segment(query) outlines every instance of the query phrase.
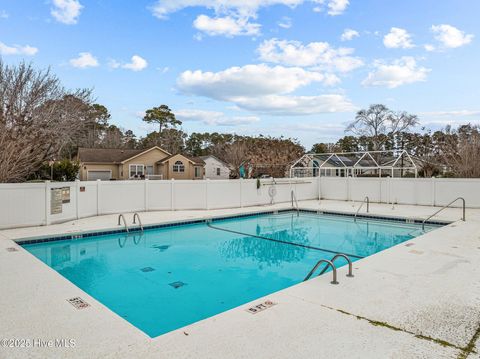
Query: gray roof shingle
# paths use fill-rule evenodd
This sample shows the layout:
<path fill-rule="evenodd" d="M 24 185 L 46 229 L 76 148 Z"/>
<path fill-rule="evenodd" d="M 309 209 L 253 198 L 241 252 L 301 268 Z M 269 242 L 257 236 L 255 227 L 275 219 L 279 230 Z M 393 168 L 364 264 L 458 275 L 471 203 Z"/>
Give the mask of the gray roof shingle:
<path fill-rule="evenodd" d="M 80 147 L 78 150 L 78 154 L 77 156 L 80 162 L 85 163 L 119 163 L 139 154 L 146 151 L 146 149 L 141 150 L 135 149 L 112 149 L 90 148 L 84 148 Z"/>

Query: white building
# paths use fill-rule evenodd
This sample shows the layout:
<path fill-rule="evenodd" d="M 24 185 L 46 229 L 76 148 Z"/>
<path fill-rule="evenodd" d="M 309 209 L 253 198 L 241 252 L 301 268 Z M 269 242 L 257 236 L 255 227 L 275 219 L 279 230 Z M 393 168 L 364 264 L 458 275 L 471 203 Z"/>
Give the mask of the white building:
<path fill-rule="evenodd" d="M 214 156 L 209 155 L 207 156 L 203 156 L 199 157 L 205 162 L 204 170 L 205 168 L 205 178 L 210 179 L 229 179 L 230 173 L 230 169 L 228 165 Z"/>

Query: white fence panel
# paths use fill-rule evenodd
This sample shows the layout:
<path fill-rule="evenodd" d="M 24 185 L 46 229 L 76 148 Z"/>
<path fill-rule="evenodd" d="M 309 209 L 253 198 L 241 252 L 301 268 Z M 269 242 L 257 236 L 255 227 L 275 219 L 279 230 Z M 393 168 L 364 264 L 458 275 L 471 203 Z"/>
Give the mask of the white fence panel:
<path fill-rule="evenodd" d="M 297 192 L 296 185 L 291 183 L 293 181 L 283 181 L 277 180 L 278 184 L 274 186 L 275 190 L 274 203 L 282 203 L 291 201 L 291 191 L 294 190 L 298 199 L 298 195 L 303 195 L 303 191 Z M 273 185 L 266 185 L 266 189 L 267 193 Z M 270 194 L 268 197 L 268 204 L 271 200 Z"/>
<path fill-rule="evenodd" d="M 100 183 L 98 189 L 99 214 L 108 214 L 126 212 L 143 211 L 145 208 L 145 185 L 144 181 L 96 181 Z"/>
<path fill-rule="evenodd" d="M 78 195 L 78 212 L 79 218 L 89 217 L 97 215 L 97 182 L 91 181 L 87 181 L 83 182 L 79 182 L 77 191 Z"/>
<path fill-rule="evenodd" d="M 324 177 L 320 177 L 320 194 L 322 199 L 339 200 L 349 200 L 348 191 L 348 179 L 343 177 L 343 178 Z"/>
<path fill-rule="evenodd" d="M 242 198 L 243 206 L 249 206 L 262 205 L 270 203 L 271 199 L 268 193 L 269 186 L 265 186 L 261 185 L 257 189 L 257 180 L 251 179 L 241 180 L 242 184 Z"/>
<path fill-rule="evenodd" d="M 45 209 L 46 211 L 46 195 L 45 184 L 0 184 L 0 228 L 8 228 L 25 226 L 40 225 L 45 224 L 46 218 Z"/>
<path fill-rule="evenodd" d="M 427 179 L 401 178 L 386 178 L 389 187 L 388 200 L 389 203 L 407 204 L 424 205 L 432 205 L 434 199 L 432 189 L 432 179 L 428 178 Z"/>
<path fill-rule="evenodd" d="M 353 178 L 349 177 L 348 180 L 350 189 L 349 192 L 349 199 L 355 201 L 363 201 L 367 195 L 371 202 L 381 202 L 381 178 Z"/>
<path fill-rule="evenodd" d="M 172 207 L 172 181 L 153 180 L 149 180 L 146 184 L 147 188 L 147 192 L 148 210 L 170 210 Z"/>
<path fill-rule="evenodd" d="M 465 198 L 467 207 L 480 207 L 480 181 L 477 179 L 435 179 L 435 204 L 438 206 L 442 206 L 447 204 L 456 198 L 461 197 Z M 457 201 L 454 205 L 459 207 L 462 205 L 461 201 Z"/>
<path fill-rule="evenodd" d="M 286 195 L 286 201 L 291 201 L 291 190 L 294 190 L 298 201 L 303 200 L 307 200 L 318 199 L 318 189 L 319 191 L 318 185 L 319 177 L 314 178 L 305 178 L 299 183 L 294 184 L 288 189 L 288 193 Z"/>
<path fill-rule="evenodd" d="M 206 209 L 206 180 L 178 180 L 174 182 L 174 209 L 179 210 Z"/>
<path fill-rule="evenodd" d="M 207 193 L 208 207 L 210 209 L 216 209 L 225 208 L 240 207 L 242 206 L 241 199 L 241 181 L 219 180 L 213 181 L 208 181 L 208 195 Z"/>

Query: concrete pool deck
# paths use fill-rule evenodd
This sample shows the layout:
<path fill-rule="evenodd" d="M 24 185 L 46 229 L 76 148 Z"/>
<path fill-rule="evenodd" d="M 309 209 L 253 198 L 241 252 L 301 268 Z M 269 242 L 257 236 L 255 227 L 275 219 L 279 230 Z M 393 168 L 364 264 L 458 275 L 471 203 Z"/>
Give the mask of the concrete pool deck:
<path fill-rule="evenodd" d="M 330 285 L 331 273 L 272 294 L 226 312 L 152 339 L 118 316 L 13 242 L 18 239 L 116 228 L 117 215 L 110 215 L 90 218 L 44 227 L 23 228 L 0 231 L 0 339 L 20 339 L 37 340 L 31 348 L 0 347 L 0 358 L 209 358 L 467 358 L 480 358 L 480 209 L 467 209 L 467 222 L 459 221 L 461 209 L 447 209 L 435 219 L 455 222 L 354 263 L 354 278 L 345 278 L 346 268 L 339 269 L 339 285 Z M 149 212 L 141 214 L 143 225 L 288 208 L 288 203 L 269 206 L 203 211 Z M 370 214 L 422 219 L 435 212 L 435 207 L 392 205 L 371 203 Z M 321 200 L 299 202 L 300 208 L 354 213 L 360 203 Z M 40 340 L 75 339 L 75 347 L 40 347 Z M 249 306 L 272 300 L 276 305 L 254 315 L 245 311 Z M 91 305 L 87 309 L 77 310 L 65 300 L 73 297 L 81 297 Z M 6 251 L 13 246 L 19 251 Z M 131 214 L 126 219 L 131 223 Z"/>

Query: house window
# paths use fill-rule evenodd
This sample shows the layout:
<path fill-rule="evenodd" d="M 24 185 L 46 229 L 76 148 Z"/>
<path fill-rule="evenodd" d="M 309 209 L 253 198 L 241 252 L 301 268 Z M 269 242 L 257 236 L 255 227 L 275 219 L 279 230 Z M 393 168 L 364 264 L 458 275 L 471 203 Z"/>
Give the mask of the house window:
<path fill-rule="evenodd" d="M 173 172 L 185 172 L 185 167 L 182 161 L 176 161 L 173 166 Z"/>
<path fill-rule="evenodd" d="M 195 177 L 200 177 L 200 167 L 195 167 Z"/>
<path fill-rule="evenodd" d="M 152 166 L 146 166 L 146 175 L 154 175 L 154 167 Z"/>
<path fill-rule="evenodd" d="M 216 175 L 219 176 L 221 175 L 221 170 L 218 166 L 216 169 Z"/>
<path fill-rule="evenodd" d="M 131 164 L 130 166 L 129 164 L 129 172 L 130 178 L 134 178 L 143 176 L 144 174 L 144 165 Z"/>

